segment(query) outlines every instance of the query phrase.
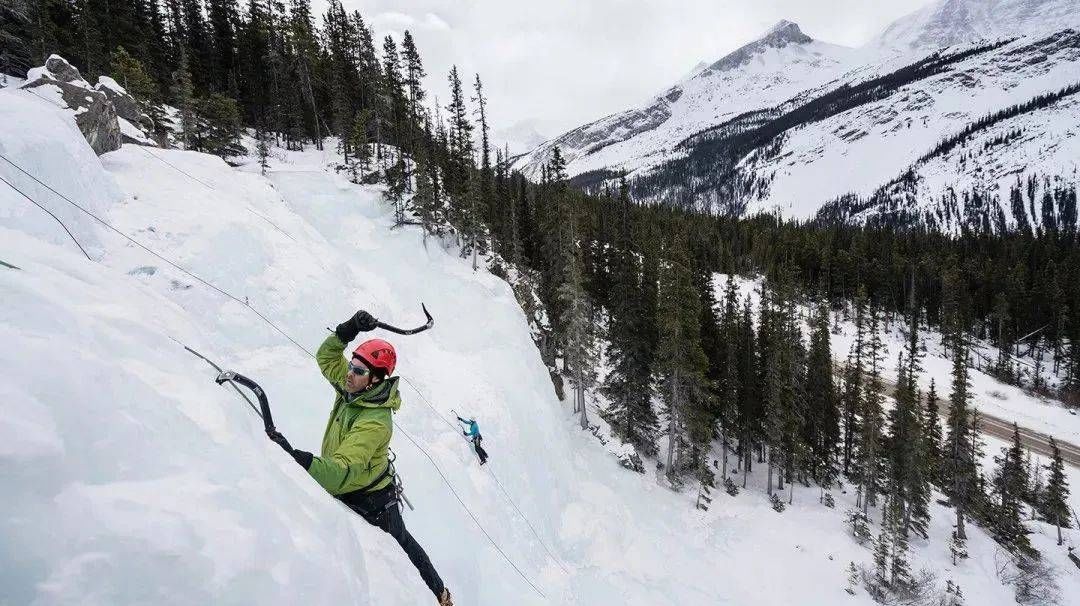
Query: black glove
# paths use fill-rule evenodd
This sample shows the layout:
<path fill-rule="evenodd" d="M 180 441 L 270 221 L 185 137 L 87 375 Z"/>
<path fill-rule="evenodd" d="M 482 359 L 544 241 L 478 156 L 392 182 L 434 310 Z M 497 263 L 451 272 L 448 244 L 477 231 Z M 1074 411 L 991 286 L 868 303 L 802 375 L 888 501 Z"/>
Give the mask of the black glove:
<path fill-rule="evenodd" d="M 270 440 L 277 444 L 288 453 L 292 454 L 293 450 L 291 445 L 285 437 L 279 432 L 275 430 L 267 430 L 266 433 Z"/>
<path fill-rule="evenodd" d="M 355 339 L 359 332 L 365 332 L 373 330 L 377 327 L 377 320 L 368 312 L 361 310 L 355 313 L 351 318 L 338 325 L 335 332 L 341 341 L 346 344 Z"/>
<path fill-rule="evenodd" d="M 275 430 L 267 430 L 266 433 L 270 440 L 278 444 L 284 450 L 291 455 L 298 464 L 306 470 L 310 467 L 313 457 L 311 453 L 293 448 L 286 438 L 279 432 Z"/>

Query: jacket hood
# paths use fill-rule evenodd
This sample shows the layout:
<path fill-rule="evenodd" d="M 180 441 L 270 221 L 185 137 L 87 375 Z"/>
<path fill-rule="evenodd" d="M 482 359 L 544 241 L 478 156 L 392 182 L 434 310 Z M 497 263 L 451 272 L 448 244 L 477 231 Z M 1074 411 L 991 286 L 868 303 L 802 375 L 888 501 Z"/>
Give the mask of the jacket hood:
<path fill-rule="evenodd" d="M 399 377 L 390 377 L 350 397 L 346 395 L 346 400 L 349 404 L 371 408 L 385 408 L 396 411 L 401 407 L 401 400 L 398 390 Z"/>

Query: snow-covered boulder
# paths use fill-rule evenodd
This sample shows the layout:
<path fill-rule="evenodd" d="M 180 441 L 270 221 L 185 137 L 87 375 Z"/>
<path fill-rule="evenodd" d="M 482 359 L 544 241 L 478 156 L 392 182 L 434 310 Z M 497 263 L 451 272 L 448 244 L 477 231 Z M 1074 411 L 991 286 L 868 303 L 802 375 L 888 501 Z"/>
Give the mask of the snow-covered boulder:
<path fill-rule="evenodd" d="M 120 85 L 113 78 L 106 76 L 100 76 L 94 90 L 102 92 L 114 106 L 118 116 L 134 124 L 140 124 L 149 119 L 141 110 L 136 100 Z"/>
<path fill-rule="evenodd" d="M 53 54 L 47 60 L 45 66 L 29 70 L 27 80 L 32 81 L 39 79 L 45 78 L 78 86 L 89 88 L 89 83 L 83 78 L 78 70 L 59 55 Z"/>
<path fill-rule="evenodd" d="M 120 127 L 123 143 L 153 146 L 159 145 L 154 141 L 155 124 L 153 119 L 143 111 L 141 106 L 131 94 L 113 78 L 106 76 L 100 76 L 94 90 L 102 92 L 115 107 Z"/>
<path fill-rule="evenodd" d="M 91 87 L 87 81 L 82 78 L 78 70 L 61 57 L 54 54 L 47 61 L 44 67 L 29 69 L 27 82 L 20 87 L 73 111 L 76 123 L 93 150 L 100 155 L 120 148 L 122 141 L 121 129 L 118 120 L 116 108 L 105 93 Z"/>

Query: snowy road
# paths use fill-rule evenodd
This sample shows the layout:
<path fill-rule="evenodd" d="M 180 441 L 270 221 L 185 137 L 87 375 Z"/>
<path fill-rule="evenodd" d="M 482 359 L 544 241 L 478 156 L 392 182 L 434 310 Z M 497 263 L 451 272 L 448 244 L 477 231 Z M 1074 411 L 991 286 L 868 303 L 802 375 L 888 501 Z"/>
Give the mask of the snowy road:
<path fill-rule="evenodd" d="M 1012 423 L 984 413 L 980 413 L 978 428 L 980 432 L 1007 440 L 1012 440 L 1013 428 Z M 1038 454 L 1049 457 L 1052 453 L 1049 441 L 1051 437 L 1046 434 L 1018 426 L 1021 442 L 1024 447 Z M 1054 437 L 1064 461 L 1073 467 L 1080 468 L 1080 447 Z"/>
<path fill-rule="evenodd" d="M 982 411 L 982 407 L 979 407 L 978 429 L 981 433 L 999 438 L 1008 442 L 1012 440 L 1013 432 L 1013 423 Z M 1050 445 L 1050 435 L 1017 425 L 1022 445 L 1034 453 L 1048 457 L 1052 456 L 1052 449 Z M 1071 466 L 1080 469 L 1080 447 L 1054 436 L 1064 461 Z M 939 414 L 943 418 L 947 418 L 949 412 L 948 399 L 944 398 Z M 896 385 L 892 381 L 885 380 L 886 389 L 890 392 L 895 391 Z M 925 394 L 922 394 L 921 404 L 926 405 Z"/>

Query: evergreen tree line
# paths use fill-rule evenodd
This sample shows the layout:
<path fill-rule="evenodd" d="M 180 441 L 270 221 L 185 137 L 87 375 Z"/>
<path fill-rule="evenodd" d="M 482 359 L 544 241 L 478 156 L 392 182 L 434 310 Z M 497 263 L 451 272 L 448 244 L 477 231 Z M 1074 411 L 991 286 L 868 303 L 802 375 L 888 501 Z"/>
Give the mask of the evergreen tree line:
<path fill-rule="evenodd" d="M 1076 183 L 1060 176 L 1030 174 L 1016 179 L 1008 188 L 1006 203 L 999 194 L 980 187 L 963 190 L 948 187 L 926 201 L 921 200 L 916 172 L 910 170 L 866 199 L 852 194 L 846 195 L 825 204 L 817 213 L 817 221 L 825 223 L 860 221 L 872 226 L 899 229 L 922 229 L 980 235 L 999 235 L 1019 232 L 1030 236 L 1033 232 L 1049 235 L 1067 242 L 1075 242 L 1077 235 L 1077 204 Z M 962 163 L 970 156 L 970 152 L 959 157 Z"/>
<path fill-rule="evenodd" d="M 423 66 L 410 34 L 406 33 L 399 44 L 388 36 L 379 48 L 359 12 L 347 13 L 339 1 L 333 1 L 318 25 L 308 0 L 133 0 L 20 0 L 12 7 L 5 7 L 0 22 L 0 35 L 6 41 L 0 71 L 20 75 L 29 67 L 42 64 L 49 54 L 58 53 L 74 64 L 91 82 L 101 75 L 113 75 L 160 122 L 160 106 L 167 103 L 178 110 L 179 139 L 188 147 L 222 154 L 237 153 L 237 132 L 242 124 L 273 135 L 279 143 L 295 149 L 306 142 L 321 146 L 324 136 L 337 135 L 350 153 L 358 123 L 370 143 L 395 145 L 412 152 L 420 147 Z M 228 141 L 208 143 L 203 139 L 213 127 L 225 128 Z"/>
<path fill-rule="evenodd" d="M 699 214 L 656 204 L 631 204 L 625 190 L 590 196 L 573 194 L 578 238 L 585 265 L 585 291 L 621 331 L 619 311 L 624 306 L 632 320 L 628 335 L 647 335 L 636 347 L 655 349 L 655 328 L 642 327 L 642 314 L 654 315 L 657 303 L 655 289 L 667 259 L 662 255 L 677 248 L 672 236 L 683 235 L 693 270 L 702 276 L 712 273 L 762 274 L 776 280 L 784 267 L 799 292 L 817 292 L 834 308 L 857 297 L 860 292 L 890 319 L 918 308 L 926 324 L 945 334 L 954 334 L 961 325 L 965 342 L 988 340 L 1000 353 L 988 356 L 973 348 L 972 364 L 1011 383 L 1080 404 L 1080 249 L 1074 224 L 1061 218 L 1073 215 L 1075 189 L 1059 187 L 1039 190 L 1037 179 L 1023 184 L 1023 206 L 1055 220 L 1043 220 L 1037 228 L 999 233 L 964 231 L 952 236 L 924 228 L 821 222 L 802 223 L 763 216 L 740 219 Z M 1045 380 L 1051 372 L 1062 378 L 1052 391 Z M 942 344 L 948 352 L 948 338 Z"/>

